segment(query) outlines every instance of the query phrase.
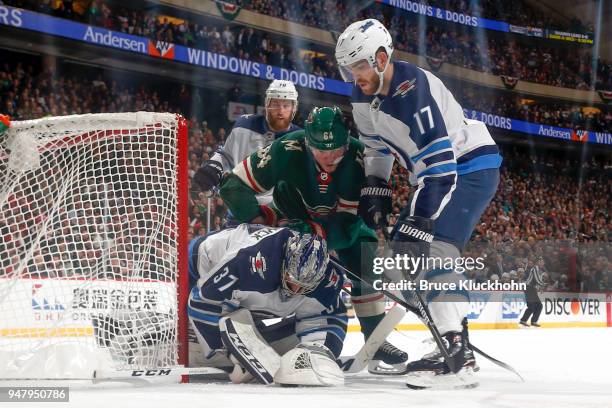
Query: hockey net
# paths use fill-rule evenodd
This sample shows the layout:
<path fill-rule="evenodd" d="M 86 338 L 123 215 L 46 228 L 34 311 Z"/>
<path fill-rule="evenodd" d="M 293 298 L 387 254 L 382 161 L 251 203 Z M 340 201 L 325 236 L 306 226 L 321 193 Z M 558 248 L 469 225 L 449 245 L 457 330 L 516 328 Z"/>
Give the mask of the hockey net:
<path fill-rule="evenodd" d="M 0 379 L 89 378 L 95 370 L 126 370 L 173 366 L 185 363 L 186 345 L 185 297 L 188 292 L 186 219 L 187 211 L 187 131 L 185 121 L 179 115 L 140 112 L 65 116 L 13 123 L 9 131 L 0 137 Z"/>

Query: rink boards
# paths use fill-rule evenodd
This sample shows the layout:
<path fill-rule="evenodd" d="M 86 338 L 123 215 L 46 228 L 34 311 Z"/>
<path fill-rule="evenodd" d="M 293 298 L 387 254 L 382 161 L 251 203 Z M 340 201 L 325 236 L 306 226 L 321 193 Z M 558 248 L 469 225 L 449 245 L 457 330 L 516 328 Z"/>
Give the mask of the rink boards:
<path fill-rule="evenodd" d="M 174 313 L 176 294 L 175 285 L 159 282 L 137 282 L 97 281 L 91 282 L 83 289 L 83 282 L 51 279 L 27 279 L 15 281 L 0 279 L 0 293 L 8 294 L 0 304 L 0 338 L 42 337 L 71 337 L 92 336 L 91 314 L 107 313 L 114 309 L 126 309 L 130 311 L 153 311 L 166 314 Z M 540 295 L 543 305 L 540 321 L 542 327 L 612 327 L 612 293 L 581 294 L 565 292 L 545 292 Z M 470 329 L 499 329 L 518 328 L 518 322 L 527 306 L 523 292 L 470 292 Z M 401 330 L 426 330 L 414 314 L 408 313 L 397 328 Z M 358 321 L 352 316 L 349 322 L 349 331 L 359 331 Z M 354 315 L 349 306 L 349 315 Z"/>
<path fill-rule="evenodd" d="M 567 292 L 544 292 L 539 295 L 543 306 L 539 321 L 542 327 L 612 327 L 612 293 L 600 293 L 582 294 Z M 523 292 L 478 292 L 472 291 L 470 295 L 470 312 L 468 316 L 470 329 L 507 329 L 520 328 L 518 322 L 523 314 L 527 307 Z M 426 328 L 414 314 L 408 312 L 397 328 L 401 330 L 426 330 Z M 352 317 L 349 322 L 349 331 L 355 331 L 359 330 L 357 318 Z"/>

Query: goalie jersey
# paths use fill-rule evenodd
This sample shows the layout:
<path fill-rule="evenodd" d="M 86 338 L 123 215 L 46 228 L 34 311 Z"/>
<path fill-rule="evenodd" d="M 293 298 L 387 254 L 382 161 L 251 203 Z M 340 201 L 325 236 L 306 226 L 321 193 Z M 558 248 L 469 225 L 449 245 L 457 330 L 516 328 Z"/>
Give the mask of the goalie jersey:
<path fill-rule="evenodd" d="M 190 275 L 198 281 L 191 291 L 188 308 L 189 316 L 212 350 L 222 347 L 219 326 L 219 318 L 239 308 L 247 308 L 255 319 L 284 318 L 295 314 L 295 334 L 301 342 L 319 341 L 329 348 L 337 357 L 341 352 L 347 324 L 346 308 L 339 295 L 345 278 L 332 267 L 328 266 L 325 277 L 314 291 L 302 295 L 286 296 L 281 292 L 281 269 L 285 254 L 284 247 L 287 240 L 294 232 L 286 228 L 274 228 L 257 225 L 242 224 L 236 227 L 223 230 L 192 240 L 189 247 Z"/>
<path fill-rule="evenodd" d="M 502 160 L 497 147 L 484 123 L 476 120 L 465 119 L 463 110 L 451 93 L 435 75 L 412 64 L 402 61 L 393 61 L 394 70 L 388 96 L 367 96 L 355 85 L 351 98 L 354 119 L 360 134 L 360 139 L 365 145 L 365 173 L 388 180 L 394 159 L 410 172 L 410 182 L 417 187 L 410 204 L 410 215 L 436 219 L 450 200 L 459 176 L 480 170 L 498 168 Z"/>

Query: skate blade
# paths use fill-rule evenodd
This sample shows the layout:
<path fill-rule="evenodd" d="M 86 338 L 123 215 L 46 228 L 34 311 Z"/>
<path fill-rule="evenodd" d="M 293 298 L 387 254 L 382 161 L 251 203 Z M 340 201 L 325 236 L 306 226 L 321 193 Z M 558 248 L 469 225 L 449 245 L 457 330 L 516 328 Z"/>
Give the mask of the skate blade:
<path fill-rule="evenodd" d="M 474 370 L 470 367 L 465 367 L 455 374 L 446 374 L 436 375 L 435 373 L 426 371 L 414 372 L 408 373 L 406 376 L 406 386 L 411 389 L 418 390 L 428 389 L 435 390 L 450 390 L 475 388 L 479 385 L 478 380 L 474 373 Z"/>
<path fill-rule="evenodd" d="M 407 369 L 406 367 L 406 363 L 391 364 L 387 364 L 379 360 L 371 360 L 368 365 L 368 372 L 374 375 L 393 376 L 404 375 Z"/>

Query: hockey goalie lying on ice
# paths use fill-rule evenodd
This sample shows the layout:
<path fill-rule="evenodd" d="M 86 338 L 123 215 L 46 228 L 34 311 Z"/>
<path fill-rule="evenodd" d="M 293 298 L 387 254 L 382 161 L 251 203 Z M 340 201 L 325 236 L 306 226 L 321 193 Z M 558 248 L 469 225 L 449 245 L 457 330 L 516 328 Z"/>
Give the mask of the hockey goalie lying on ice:
<path fill-rule="evenodd" d="M 188 315 L 203 354 L 202 365 L 227 369 L 233 382 L 239 383 L 255 381 L 267 384 L 274 383 L 285 385 L 342 385 L 344 381 L 343 373 L 336 362 L 341 352 L 347 325 L 346 309 L 340 297 L 344 277 L 328 264 L 328 255 L 325 240 L 308 234 L 300 234 L 285 228 L 274 228 L 255 225 L 241 225 L 192 240 L 189 247 L 190 275 L 198 280 L 191 292 L 188 305 Z M 282 318 L 277 324 L 265 325 L 263 319 Z"/>

